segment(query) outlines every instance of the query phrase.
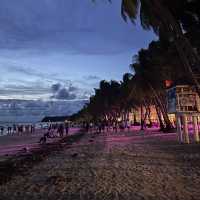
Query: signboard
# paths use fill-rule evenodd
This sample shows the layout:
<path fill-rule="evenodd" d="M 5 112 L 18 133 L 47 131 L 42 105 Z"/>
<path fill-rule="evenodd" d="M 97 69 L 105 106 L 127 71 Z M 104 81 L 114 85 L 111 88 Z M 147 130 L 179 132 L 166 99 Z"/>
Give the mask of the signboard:
<path fill-rule="evenodd" d="M 199 97 L 198 95 L 191 86 L 185 85 L 179 85 L 177 86 L 167 90 L 167 99 L 168 109 L 168 113 L 187 112 L 199 112 Z"/>
<path fill-rule="evenodd" d="M 178 95 L 179 101 L 179 106 L 182 107 L 190 107 L 192 110 L 192 107 L 195 111 L 195 107 L 196 103 L 195 101 L 196 95 L 194 94 L 186 94 L 182 95 Z"/>

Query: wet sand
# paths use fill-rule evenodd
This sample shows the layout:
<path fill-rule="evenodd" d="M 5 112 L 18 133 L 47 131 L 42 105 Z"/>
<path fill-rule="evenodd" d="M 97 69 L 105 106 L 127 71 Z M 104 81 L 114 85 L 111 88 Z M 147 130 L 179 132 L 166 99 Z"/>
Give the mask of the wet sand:
<path fill-rule="evenodd" d="M 0 186 L 0 199 L 12 199 L 17 200 L 26 199 L 41 200 L 68 199 L 72 200 L 87 199 L 107 199 L 142 200 L 146 199 L 159 200 L 179 200 L 196 200 L 200 199 L 200 192 L 199 188 L 200 182 L 200 145 L 195 144 L 189 145 L 183 145 L 176 142 L 176 134 L 167 134 L 147 132 L 143 135 L 130 133 L 107 135 L 109 134 L 91 136 L 87 134 L 81 140 L 76 142 L 69 146 L 64 146 L 63 151 L 55 151 L 21 175 L 14 176 L 11 180 L 5 184 Z"/>

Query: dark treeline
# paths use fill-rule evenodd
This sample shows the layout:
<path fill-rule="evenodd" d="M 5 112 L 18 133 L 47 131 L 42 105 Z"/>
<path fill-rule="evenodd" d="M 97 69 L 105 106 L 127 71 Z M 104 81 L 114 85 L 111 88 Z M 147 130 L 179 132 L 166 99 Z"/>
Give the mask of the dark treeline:
<path fill-rule="evenodd" d="M 73 120 L 93 121 L 102 120 L 116 121 L 120 117 L 124 117 L 127 113 L 136 108 L 141 108 L 142 117 L 141 122 L 141 127 L 150 114 L 150 106 L 155 106 L 161 129 L 169 130 L 173 128 L 167 113 L 166 87 L 165 86 L 166 80 L 170 80 L 175 84 L 194 84 L 199 90 L 199 81 L 196 75 L 199 74 L 200 62 L 199 63 L 200 43 L 200 1 L 196 0 L 191 1 L 183 0 L 147 0 L 122 0 L 122 15 L 126 21 L 128 16 L 134 23 L 140 7 L 140 16 L 142 26 L 146 29 L 152 29 L 157 33 L 159 37 L 158 41 L 152 41 L 149 45 L 147 49 L 141 49 L 138 54 L 133 56 L 133 62 L 129 65 L 133 73 L 127 73 L 123 75 L 123 81 L 119 82 L 113 80 L 109 81 L 102 80 L 99 85 L 99 89 L 95 89 L 95 94 L 90 99 L 90 103 L 85 106 L 80 112 L 72 116 Z M 145 113 L 142 113 L 144 107 Z M 139 1 L 141 4 L 139 7 Z"/>

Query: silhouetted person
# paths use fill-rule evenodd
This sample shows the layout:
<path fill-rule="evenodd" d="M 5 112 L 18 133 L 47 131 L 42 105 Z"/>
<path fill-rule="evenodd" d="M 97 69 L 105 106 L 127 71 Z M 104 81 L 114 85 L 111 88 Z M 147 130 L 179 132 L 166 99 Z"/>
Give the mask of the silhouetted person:
<path fill-rule="evenodd" d="M 69 123 L 66 123 L 65 126 L 66 135 L 70 134 L 69 133 Z"/>
<path fill-rule="evenodd" d="M 34 131 L 34 125 L 31 125 L 31 133 L 34 133 L 35 129 Z"/>
<path fill-rule="evenodd" d="M 87 122 L 85 126 L 86 132 L 88 133 L 89 132 L 90 124 Z"/>
<path fill-rule="evenodd" d="M 98 126 L 98 132 L 101 133 L 102 129 L 102 125 L 99 121 Z"/>
<path fill-rule="evenodd" d="M 17 130 L 17 128 L 15 124 L 13 126 L 13 135 L 16 134 Z"/>
<path fill-rule="evenodd" d="M 7 131 L 8 135 L 11 135 L 12 128 L 9 126 L 8 128 L 7 126 Z"/>
<path fill-rule="evenodd" d="M 58 126 L 58 132 L 60 137 L 63 137 L 64 132 L 64 128 L 63 124 L 60 124 L 59 128 Z"/>
<path fill-rule="evenodd" d="M 41 136 L 39 143 L 42 144 L 46 144 L 46 140 L 47 140 L 45 133 L 42 138 Z"/>
<path fill-rule="evenodd" d="M 4 129 L 3 125 L 2 127 L 1 125 L 0 132 L 1 130 L 1 135 L 3 135 Z"/>

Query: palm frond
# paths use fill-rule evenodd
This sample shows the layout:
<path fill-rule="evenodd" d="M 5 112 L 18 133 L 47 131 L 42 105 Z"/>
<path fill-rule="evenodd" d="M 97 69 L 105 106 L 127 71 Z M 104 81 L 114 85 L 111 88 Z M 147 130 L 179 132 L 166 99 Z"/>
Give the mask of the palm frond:
<path fill-rule="evenodd" d="M 137 0 L 122 0 L 121 7 L 121 14 L 124 20 L 127 21 L 127 17 L 128 18 L 134 23 L 137 17 L 137 16 L 139 9 L 139 2 L 141 1 Z"/>

